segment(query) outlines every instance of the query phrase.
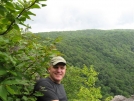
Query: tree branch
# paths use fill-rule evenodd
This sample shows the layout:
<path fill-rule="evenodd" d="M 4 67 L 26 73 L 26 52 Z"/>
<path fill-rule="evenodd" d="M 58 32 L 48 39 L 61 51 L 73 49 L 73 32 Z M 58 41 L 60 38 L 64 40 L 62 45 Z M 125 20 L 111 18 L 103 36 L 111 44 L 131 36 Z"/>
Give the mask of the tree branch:
<path fill-rule="evenodd" d="M 17 17 L 13 20 L 9 26 L 6 31 L 1 34 L 0 35 L 3 35 L 8 33 L 12 26 L 13 24 L 14 26 L 15 20 L 16 19 L 18 19 L 23 13 L 24 12 L 27 10 L 27 11 L 38 1 L 36 0 L 28 7 L 23 9 Z"/>

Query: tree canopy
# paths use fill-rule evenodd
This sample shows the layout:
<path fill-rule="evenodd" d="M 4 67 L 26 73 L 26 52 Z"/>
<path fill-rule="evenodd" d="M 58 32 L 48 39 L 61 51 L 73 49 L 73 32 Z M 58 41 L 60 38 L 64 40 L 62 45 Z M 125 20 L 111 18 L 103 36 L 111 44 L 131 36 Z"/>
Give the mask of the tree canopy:
<path fill-rule="evenodd" d="M 72 65 L 78 67 L 82 67 L 84 63 L 88 68 L 92 65 L 93 65 L 96 71 L 99 72 L 98 79 L 100 80 L 97 80 L 96 85 L 100 86 L 101 88 L 103 98 L 104 98 L 108 96 L 121 95 L 126 96 L 126 97 L 131 95 L 134 94 L 134 81 L 133 77 L 134 73 L 134 34 L 134 30 L 127 30 L 123 29 L 117 30 L 96 30 L 93 29 L 89 30 L 85 30 L 71 31 L 51 32 L 37 33 L 37 35 L 39 35 L 44 39 L 47 37 L 51 38 L 55 38 L 59 37 L 63 40 L 57 45 L 58 50 L 64 54 L 65 54 L 65 57 L 71 66 Z"/>
<path fill-rule="evenodd" d="M 42 1 L 47 1 L 45 0 L 28 0 L 30 1 L 24 0 L 0 0 L 0 101 L 36 101 L 36 96 L 42 96 L 42 93 L 38 92 L 34 93 L 33 92 L 34 85 L 37 79 L 41 77 L 45 77 L 48 75 L 46 70 L 49 64 L 49 61 L 52 56 L 59 55 L 63 55 L 63 53 L 58 51 L 57 48 L 56 44 L 60 41 L 60 38 L 51 38 L 53 39 L 47 38 L 42 40 L 41 37 L 38 36 L 28 31 L 29 25 L 25 25 L 25 21 L 32 18 L 30 18 L 31 15 L 35 15 L 34 13 L 30 11 L 31 9 L 38 8 L 45 6 L 47 5 L 43 4 L 42 5 Z M 98 101 L 102 98 L 99 86 L 95 88 L 95 83 L 97 79 L 97 73 L 92 66 L 89 70 L 85 65 L 82 69 L 73 67 L 68 68 L 68 70 L 72 70 L 72 72 L 67 74 L 64 81 L 63 82 L 65 85 L 68 95 L 69 99 L 73 100 L 71 101 L 76 101 L 80 99 L 82 100 L 86 100 L 86 99 L 94 101 Z M 72 86 L 76 86 L 74 84 L 78 83 L 78 81 L 77 77 L 79 77 L 79 83 L 80 85 L 76 88 L 75 93 L 69 92 L 73 90 Z M 76 77 L 71 78 L 70 81 L 71 79 L 73 84 L 69 85 L 68 78 L 69 78 L 74 74 Z M 19 27 L 20 24 L 27 27 L 25 31 L 21 30 L 20 25 Z M 75 96 L 69 96 L 72 94 L 76 94 L 77 92 L 77 97 Z"/>

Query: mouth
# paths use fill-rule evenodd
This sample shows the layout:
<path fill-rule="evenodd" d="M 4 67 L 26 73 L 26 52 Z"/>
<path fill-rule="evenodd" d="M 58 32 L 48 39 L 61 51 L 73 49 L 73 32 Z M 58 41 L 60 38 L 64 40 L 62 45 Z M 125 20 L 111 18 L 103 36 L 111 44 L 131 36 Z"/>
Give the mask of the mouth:
<path fill-rule="evenodd" d="M 56 77 L 62 77 L 62 74 L 55 74 Z"/>
<path fill-rule="evenodd" d="M 63 74 L 54 74 L 57 76 L 61 76 Z"/>

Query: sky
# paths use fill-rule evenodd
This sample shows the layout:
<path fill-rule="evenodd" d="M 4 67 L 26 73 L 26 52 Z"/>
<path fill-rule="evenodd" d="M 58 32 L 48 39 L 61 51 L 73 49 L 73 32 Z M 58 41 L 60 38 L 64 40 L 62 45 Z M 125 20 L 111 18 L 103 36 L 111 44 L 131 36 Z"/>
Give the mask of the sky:
<path fill-rule="evenodd" d="M 48 5 L 40 9 L 35 9 L 31 11 L 37 15 L 35 16 L 31 16 L 31 21 L 28 20 L 26 23 L 30 25 L 31 27 L 30 31 L 35 33 L 36 32 L 42 32 L 61 31 L 81 30 L 90 29 L 100 29 L 104 30 L 115 29 L 134 29 L 134 0 L 48 0 L 44 3 Z"/>

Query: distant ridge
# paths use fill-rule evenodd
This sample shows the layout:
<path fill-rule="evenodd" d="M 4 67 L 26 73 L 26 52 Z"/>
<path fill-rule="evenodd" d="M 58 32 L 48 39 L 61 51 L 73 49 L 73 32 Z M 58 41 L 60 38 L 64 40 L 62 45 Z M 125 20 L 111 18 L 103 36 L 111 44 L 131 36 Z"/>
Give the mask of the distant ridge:
<path fill-rule="evenodd" d="M 96 84 L 97 86 L 101 86 L 103 96 L 105 97 L 107 96 L 122 95 L 126 97 L 129 97 L 134 94 L 134 43 L 134 30 L 132 29 L 118 29 L 106 30 L 90 29 L 86 29 L 88 30 L 69 31 L 51 32 L 37 33 L 39 34 L 36 34 L 41 36 L 43 40 L 48 37 L 53 39 L 58 38 L 58 37 L 62 39 L 60 43 L 57 44 L 57 48 L 60 52 L 64 54 L 67 61 L 68 61 L 69 65 L 77 66 L 78 67 L 82 67 L 84 63 L 88 67 L 93 64 L 95 69 L 98 73 L 99 71 L 98 81 Z"/>

